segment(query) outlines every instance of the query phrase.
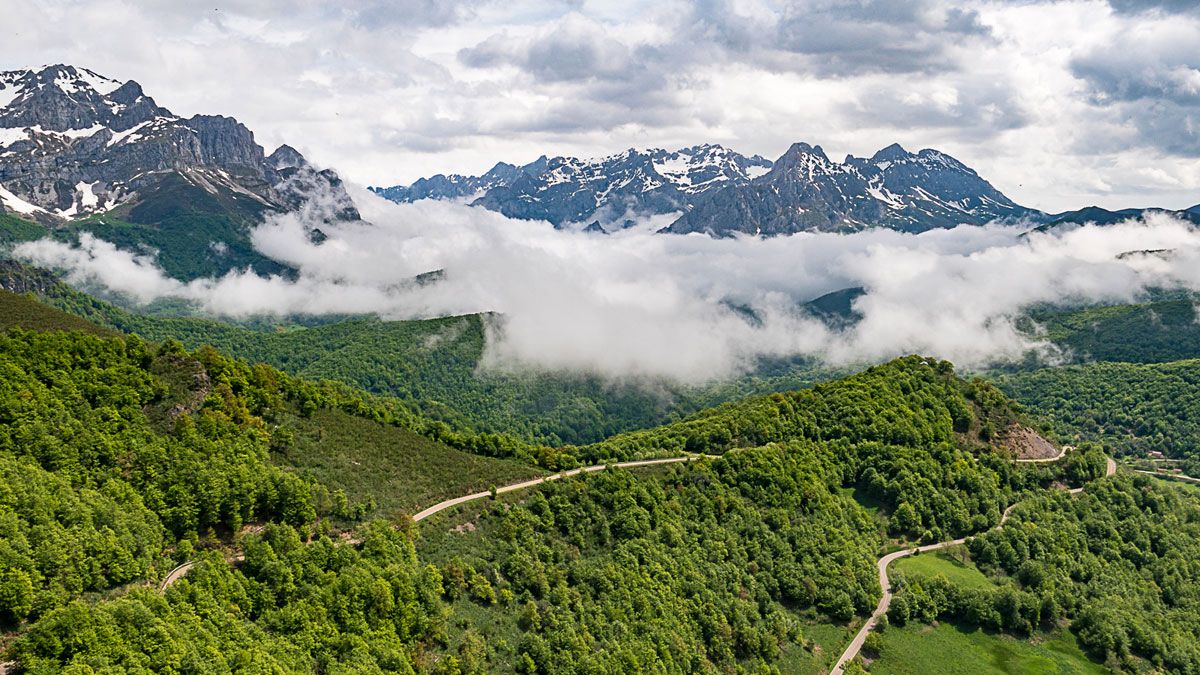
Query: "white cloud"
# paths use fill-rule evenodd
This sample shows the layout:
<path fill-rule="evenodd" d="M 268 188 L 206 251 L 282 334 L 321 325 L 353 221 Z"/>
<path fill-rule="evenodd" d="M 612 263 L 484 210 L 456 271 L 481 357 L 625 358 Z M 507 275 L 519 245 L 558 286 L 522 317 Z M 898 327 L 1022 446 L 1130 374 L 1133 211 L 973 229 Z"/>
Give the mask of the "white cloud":
<path fill-rule="evenodd" d="M 492 311 L 504 317 L 489 343 L 488 363 L 497 368 L 530 366 L 594 371 L 609 376 L 645 375 L 695 381 L 730 376 L 762 356 L 808 355 L 836 363 L 874 361 L 908 353 L 935 355 L 969 367 L 1020 357 L 1031 349 L 1049 353 L 1046 346 L 1014 329 L 1013 318 L 1035 303 L 1131 301 L 1152 286 L 1200 289 L 1200 233 L 1189 224 L 1158 215 L 1147 222 L 1022 237 L 1020 228 L 966 226 L 914 235 L 879 229 L 850 235 L 804 234 L 769 239 L 655 235 L 643 227 L 608 236 L 557 231 L 545 223 L 509 220 L 493 212 L 439 201 L 397 206 L 357 189 L 354 196 L 368 222 L 320 225 L 328 240 L 312 244 L 302 215 L 281 215 L 254 231 L 257 248 L 301 271 L 296 281 L 241 272 L 185 284 L 165 278 L 150 262 L 86 235 L 78 248 L 47 240 L 18 246 L 16 253 L 38 264 L 69 269 L 72 282 L 101 284 L 143 303 L 163 295 L 191 299 L 213 314 L 244 316 L 262 313 L 377 313 L 388 318 L 414 318 Z M 859 285 L 868 291 L 854 306 L 864 318 L 852 328 L 839 332 L 797 310 L 798 304 L 831 291 Z M 425 285 L 413 283 L 416 274 L 444 269 L 443 281 Z M 1167 249 L 1170 255 L 1118 256 L 1129 251 Z M 730 306 L 751 307 L 762 321 L 751 321 Z"/>
<path fill-rule="evenodd" d="M 1020 203 L 1053 212 L 1087 205 L 1188 207 L 1200 200 L 1200 161 L 1194 152 L 1195 106 L 1178 95 L 1194 89 L 1196 13 L 1170 13 L 1193 3 L 1120 3 L 1120 13 L 1101 0 L 876 3 L 859 0 L 780 0 L 612 2 L 463 0 L 455 2 L 226 2 L 215 6 L 161 1 L 131 3 L 121 0 L 5 0 L 4 67 L 68 61 L 142 83 L 148 93 L 179 114 L 216 113 L 237 116 L 269 147 L 286 141 L 357 182 L 387 185 L 441 172 L 483 172 L 499 160 L 521 163 L 545 154 L 601 155 L 630 146 L 681 147 L 714 140 L 744 152 L 776 157 L 795 141 L 818 143 L 835 154 L 867 155 L 895 141 L 912 148 L 935 147 L 956 155 Z M 1114 101 L 1112 92 L 1149 91 L 1150 100 Z M 1124 89 L 1099 86 L 1116 76 Z M 464 64 L 463 53 L 489 55 Z"/>

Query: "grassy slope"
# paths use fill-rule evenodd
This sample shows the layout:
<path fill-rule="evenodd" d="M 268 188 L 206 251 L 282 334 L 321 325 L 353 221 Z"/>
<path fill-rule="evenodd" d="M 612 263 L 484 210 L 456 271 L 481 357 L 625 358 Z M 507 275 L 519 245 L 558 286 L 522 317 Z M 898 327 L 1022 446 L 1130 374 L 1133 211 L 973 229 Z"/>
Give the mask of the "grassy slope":
<path fill-rule="evenodd" d="M 65 331 L 81 331 L 102 336 L 116 336 L 116 331 L 99 326 L 77 316 L 46 306 L 29 297 L 0 290 L 0 331 L 16 327 L 27 330 L 42 331 L 60 330 Z"/>
<path fill-rule="evenodd" d="M 954 675 L 1008 674 L 1015 673 L 1029 674 L 1048 673 L 1073 674 L 1107 673 L 1106 669 L 1086 658 L 1070 632 L 1062 630 L 1043 640 L 1034 641 L 987 633 L 981 630 L 943 623 L 936 627 L 917 625 L 889 629 L 882 634 L 882 652 L 879 658 L 870 664 L 870 673 L 879 675 L 901 674 L 924 675 L 935 673 Z"/>
<path fill-rule="evenodd" d="M 400 428 L 349 415 L 341 411 L 327 409 L 316 412 L 308 419 L 293 417 L 286 426 L 294 430 L 295 445 L 284 453 L 274 455 L 277 462 L 300 470 L 332 488 L 343 488 L 352 503 L 373 499 L 378 508 L 377 515 L 391 519 L 415 512 L 444 499 L 533 477 L 544 472 L 517 461 L 488 458 L 458 450 Z"/>
<path fill-rule="evenodd" d="M 11 243 L 36 240 L 45 236 L 48 232 L 46 228 L 39 224 L 10 214 L 0 213 L 0 243 Z"/>
<path fill-rule="evenodd" d="M 909 577 L 931 577 L 939 574 L 960 587 L 971 588 L 990 588 L 995 584 L 969 562 L 964 563 L 959 557 L 965 554 L 965 547 L 956 547 L 932 553 L 910 556 L 896 561 L 890 569 Z"/>
<path fill-rule="evenodd" d="M 142 192 L 138 203 L 129 208 L 121 207 L 111 213 L 70 223 L 68 232 L 86 231 L 128 250 L 155 250 L 157 262 L 168 275 L 185 281 L 199 277 L 220 276 L 230 271 L 252 267 L 261 274 L 288 273 L 287 267 L 258 253 L 250 241 L 250 229 L 262 219 L 268 208 L 248 197 L 221 188 L 215 195 L 193 184 L 177 173 L 163 175 L 162 181 Z"/>
<path fill-rule="evenodd" d="M 253 246 L 249 233 L 269 209 L 249 197 L 225 190 L 213 195 L 176 174 L 166 174 L 159 183 L 144 191 L 139 202 L 131 207 L 120 207 L 111 212 L 69 222 L 50 230 L 39 224 L 10 214 L 0 213 L 0 245 L 33 240 L 48 236 L 69 241 L 75 240 L 80 233 L 87 232 L 127 250 L 153 253 L 158 264 L 168 275 L 185 281 L 201 277 L 220 276 L 230 271 L 252 267 L 262 274 L 289 274 L 290 268 L 261 254 Z"/>
<path fill-rule="evenodd" d="M 813 616 L 802 623 L 802 632 L 808 643 L 808 647 L 792 644 L 785 647 L 777 665 L 782 673 L 822 675 L 830 670 L 855 633 L 855 629 L 849 626 L 831 623 L 826 619 Z"/>

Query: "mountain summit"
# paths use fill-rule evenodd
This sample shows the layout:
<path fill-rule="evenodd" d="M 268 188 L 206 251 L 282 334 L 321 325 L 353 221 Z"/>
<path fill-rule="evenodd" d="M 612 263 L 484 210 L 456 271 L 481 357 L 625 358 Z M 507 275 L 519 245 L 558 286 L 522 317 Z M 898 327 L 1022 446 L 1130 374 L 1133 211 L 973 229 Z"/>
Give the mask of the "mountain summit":
<path fill-rule="evenodd" d="M 718 145 L 702 145 L 671 152 L 663 150 L 630 150 L 604 158 L 585 160 L 568 157 L 544 158 L 520 167 L 501 163 L 483 176 L 436 176 L 403 186 L 374 190 L 398 203 L 423 199 L 461 199 L 515 218 L 547 220 L 558 227 L 604 222 L 610 230 L 640 215 L 680 214 L 664 231 L 675 233 L 703 232 L 717 237 L 740 233 L 772 235 L 806 231 L 854 231 L 878 226 L 913 232 L 943 227 L 1024 218 L 1041 219 L 1040 212 L 1017 205 L 964 164 L 940 151 L 928 149 L 912 154 L 898 144 L 888 145 L 868 159 L 849 156 L 841 163 L 831 160 L 820 147 L 796 142 L 774 163 L 759 156 L 748 157 Z"/>
<path fill-rule="evenodd" d="M 295 150 L 285 145 L 268 158 L 251 131 L 232 117 L 201 115 L 183 118 L 160 106 L 135 81 L 120 82 L 86 69 L 67 65 L 55 65 L 38 69 L 0 72 L 0 212 L 7 211 L 58 230 L 88 229 L 104 236 L 105 225 L 117 220 L 146 228 L 125 228 L 114 240 L 136 238 L 128 243 L 161 250 L 167 256 L 207 259 L 212 265 L 188 263 L 198 272 L 216 272 L 258 261 L 277 272 L 278 265 L 259 259 L 249 244 L 248 229 L 266 214 L 300 209 L 315 193 L 334 203 L 337 216 L 356 219 L 358 214 L 333 171 L 317 171 Z"/>
<path fill-rule="evenodd" d="M 841 163 L 830 160 L 820 147 L 797 142 L 775 164 L 770 172 L 742 186 L 733 186 L 705 197 L 666 229 L 675 233 L 702 232 L 722 237 L 735 233 L 774 235 L 806 231 L 848 232 L 877 227 L 916 232 L 965 224 L 982 224 L 997 220 L 1041 217 L 1040 212 L 1017 205 L 968 167 L 947 154 L 929 148 L 913 154 L 894 143 L 867 159 L 849 156 Z"/>
<path fill-rule="evenodd" d="M 482 176 L 441 175 L 419 180 L 411 185 L 374 189 L 378 194 L 394 201 L 405 202 L 421 199 L 467 199 L 474 205 L 497 211 L 513 218 L 546 220 L 559 227 L 599 222 L 612 229 L 637 216 L 687 211 L 701 195 L 732 185 L 743 185 L 770 169 L 771 162 L 759 156 L 745 156 L 718 145 L 705 144 L 672 151 L 660 149 L 640 150 L 633 149 L 601 158 L 543 157 L 523 166 L 501 163 Z"/>

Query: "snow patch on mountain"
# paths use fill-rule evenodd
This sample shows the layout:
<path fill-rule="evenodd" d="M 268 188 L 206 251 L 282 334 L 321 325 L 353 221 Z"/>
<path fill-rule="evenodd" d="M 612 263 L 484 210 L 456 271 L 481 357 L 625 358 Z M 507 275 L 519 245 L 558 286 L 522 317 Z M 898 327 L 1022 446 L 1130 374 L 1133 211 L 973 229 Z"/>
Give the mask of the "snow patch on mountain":
<path fill-rule="evenodd" d="M 0 186 L 0 203 L 8 210 L 25 215 L 30 215 L 35 213 L 44 212 L 44 210 L 24 200 Z"/>

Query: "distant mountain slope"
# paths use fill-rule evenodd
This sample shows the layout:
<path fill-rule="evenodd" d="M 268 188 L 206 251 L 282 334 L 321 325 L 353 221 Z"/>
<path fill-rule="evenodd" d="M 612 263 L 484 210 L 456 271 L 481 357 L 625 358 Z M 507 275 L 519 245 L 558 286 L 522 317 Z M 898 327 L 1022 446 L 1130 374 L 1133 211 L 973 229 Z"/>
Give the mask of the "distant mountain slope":
<path fill-rule="evenodd" d="M 1096 361 L 1150 363 L 1200 358 L 1200 297 L 1189 294 L 1180 297 L 1168 297 L 1145 303 L 1066 310 L 1059 308 L 1037 308 L 1029 312 L 1029 318 L 1038 323 L 1044 337 L 1070 352 L 1073 362 Z"/>
<path fill-rule="evenodd" d="M 34 331 L 77 331 L 106 337 L 118 335 L 117 331 L 94 324 L 78 316 L 47 306 L 28 296 L 14 293 L 0 288 L 0 331 L 16 328 Z"/>
<path fill-rule="evenodd" d="M 501 162 L 481 176 L 465 176 L 457 174 L 446 175 L 440 174 L 427 178 L 422 178 L 407 186 L 399 185 L 385 188 L 373 187 L 372 191 L 393 202 L 405 203 L 426 199 L 456 200 L 466 198 L 474 199 L 491 189 L 515 180 L 525 170 L 530 170 L 535 164 L 518 167 L 509 163 Z"/>
<path fill-rule="evenodd" d="M 1200 204 L 1187 209 L 1173 210 L 1154 208 L 1127 208 L 1113 211 L 1096 206 L 1091 206 L 1076 210 L 1056 214 L 1049 216 L 1049 222 L 1037 227 L 1034 231 L 1049 231 L 1066 226 L 1087 224 L 1108 225 L 1132 219 L 1140 219 L 1150 214 L 1157 213 L 1164 213 L 1200 225 Z"/>
<path fill-rule="evenodd" d="M 61 65 L 0 73 L 0 210 L 38 223 L 60 234 L 88 230 L 130 248 L 157 250 L 168 273 L 183 279 L 250 265 L 275 273 L 284 269 L 256 253 L 249 244 L 248 229 L 266 214 L 299 209 L 316 193 L 333 205 L 324 215 L 357 220 L 358 213 L 333 171 L 316 171 L 297 151 L 285 145 L 268 157 L 248 128 L 229 117 L 200 115 L 182 119 L 154 102 L 135 81 L 121 83 L 82 68 Z"/>
<path fill-rule="evenodd" d="M 407 202 L 422 199 L 470 199 L 472 204 L 496 211 L 513 218 L 547 220 L 557 227 L 599 221 L 608 230 L 623 227 L 626 220 L 635 216 L 687 211 L 699 196 L 732 185 L 743 185 L 770 168 L 771 162 L 759 156 L 748 157 L 718 145 L 705 144 L 673 151 L 659 149 L 641 150 L 630 149 L 604 158 L 544 157 L 521 167 L 501 163 L 482 176 L 441 175 L 419 180 L 411 185 L 373 189 L 380 195 L 397 202 Z"/>

